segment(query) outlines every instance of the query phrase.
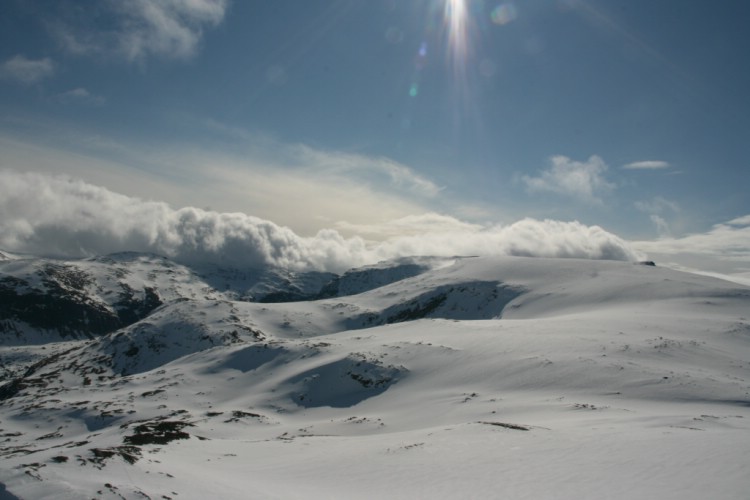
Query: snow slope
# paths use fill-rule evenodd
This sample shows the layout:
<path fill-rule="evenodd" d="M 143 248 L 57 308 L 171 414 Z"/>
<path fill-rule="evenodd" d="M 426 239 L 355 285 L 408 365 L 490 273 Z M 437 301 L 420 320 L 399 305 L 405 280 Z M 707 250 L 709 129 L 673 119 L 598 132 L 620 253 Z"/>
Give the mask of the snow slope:
<path fill-rule="evenodd" d="M 0 387 L 0 498 L 512 498 L 599 499 L 604 498 L 745 499 L 750 479 L 750 288 L 713 278 L 624 262 L 508 257 L 396 262 L 356 271 L 306 287 L 306 295 L 321 286 L 320 299 L 299 302 L 247 303 L 208 284 L 226 281 L 187 270 L 180 294 L 175 280 L 158 281 L 130 270 L 133 291 L 152 287 L 163 303 L 136 322 L 97 337 L 35 346 L 51 353 Z"/>

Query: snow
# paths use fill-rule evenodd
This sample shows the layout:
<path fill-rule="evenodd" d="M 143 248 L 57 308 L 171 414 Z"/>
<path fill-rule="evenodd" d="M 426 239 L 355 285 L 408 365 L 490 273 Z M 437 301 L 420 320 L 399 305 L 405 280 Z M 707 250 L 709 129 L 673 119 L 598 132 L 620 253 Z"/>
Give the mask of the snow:
<path fill-rule="evenodd" d="M 621 262 L 508 257 L 432 260 L 417 270 L 409 263 L 386 264 L 348 273 L 345 290 L 356 294 L 311 301 L 262 304 L 238 301 L 215 290 L 186 293 L 207 286 L 191 269 L 176 267 L 184 281 L 137 278 L 171 263 L 134 259 L 141 271 L 123 262 L 136 291 L 146 282 L 175 297 L 139 322 L 95 340 L 47 345 L 57 355 L 31 372 L 16 393 L 0 402 L 0 498 L 246 498 L 364 498 L 745 499 L 750 479 L 750 287 L 675 270 Z M 158 442 L 160 425 L 174 439 Z M 129 464 L 126 453 L 138 455 Z M 97 460 L 96 453 L 114 456 Z"/>

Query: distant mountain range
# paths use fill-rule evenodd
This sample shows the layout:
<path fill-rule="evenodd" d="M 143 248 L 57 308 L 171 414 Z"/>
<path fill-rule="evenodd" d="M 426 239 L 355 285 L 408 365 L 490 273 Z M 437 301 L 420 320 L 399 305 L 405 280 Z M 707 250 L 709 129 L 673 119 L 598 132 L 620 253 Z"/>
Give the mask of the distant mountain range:
<path fill-rule="evenodd" d="M 0 343 L 7 345 L 95 338 L 131 325 L 145 318 L 160 306 L 180 300 L 215 300 L 270 303 L 317 300 L 361 293 L 423 272 L 441 264 L 446 259 L 430 258 L 408 258 L 350 271 L 341 275 L 323 272 L 296 272 L 280 268 L 248 269 L 223 268 L 212 265 L 187 267 L 153 254 L 121 253 L 96 258 L 73 260 L 15 257 L 0 252 Z"/>

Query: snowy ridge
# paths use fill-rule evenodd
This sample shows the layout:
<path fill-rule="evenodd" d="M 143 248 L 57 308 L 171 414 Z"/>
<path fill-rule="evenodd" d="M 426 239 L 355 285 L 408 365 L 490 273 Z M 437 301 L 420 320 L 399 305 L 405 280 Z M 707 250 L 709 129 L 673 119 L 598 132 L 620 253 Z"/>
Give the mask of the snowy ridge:
<path fill-rule="evenodd" d="M 79 261 L 73 270 L 85 269 L 81 288 L 114 310 L 124 282 L 135 295 L 150 288 L 162 303 L 127 325 L 97 336 L 35 346 L 7 345 L 2 352 L 8 375 L 0 389 L 0 481 L 10 493 L 22 498 L 138 497 L 201 498 L 269 498 L 495 497 L 510 498 L 744 498 L 747 490 L 750 436 L 750 288 L 718 279 L 624 262 L 510 257 L 404 260 L 348 272 L 331 280 L 281 271 L 200 273 L 154 256 L 131 254 Z M 281 293 L 292 287 L 315 300 L 264 303 L 236 300 L 262 280 Z M 44 286 L 48 261 L 16 263 L 11 276 L 25 281 L 18 294 Z"/>
<path fill-rule="evenodd" d="M 446 266 L 454 262 L 454 259 L 450 259 L 435 257 L 405 257 L 350 270 L 335 279 L 323 288 L 319 294 L 318 298 L 354 295 L 378 288 L 410 277 L 416 276 L 426 271 Z"/>

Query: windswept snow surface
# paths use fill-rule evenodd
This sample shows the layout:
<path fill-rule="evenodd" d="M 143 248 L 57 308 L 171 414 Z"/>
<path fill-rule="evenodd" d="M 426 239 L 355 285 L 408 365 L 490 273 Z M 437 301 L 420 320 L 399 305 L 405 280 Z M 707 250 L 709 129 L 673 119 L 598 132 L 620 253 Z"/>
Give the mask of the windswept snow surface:
<path fill-rule="evenodd" d="M 301 498 L 726 499 L 746 499 L 750 488 L 750 287 L 709 277 L 624 262 L 512 257 L 493 257 L 390 264 L 399 270 L 386 280 L 387 264 L 342 275 L 319 300 L 273 303 L 246 302 L 201 283 L 201 293 L 185 293 L 193 285 L 150 279 L 164 303 L 138 322 L 97 338 L 36 345 L 52 354 L 0 387 L 0 498 Z M 180 276 L 192 276 L 189 271 L 173 269 Z"/>

